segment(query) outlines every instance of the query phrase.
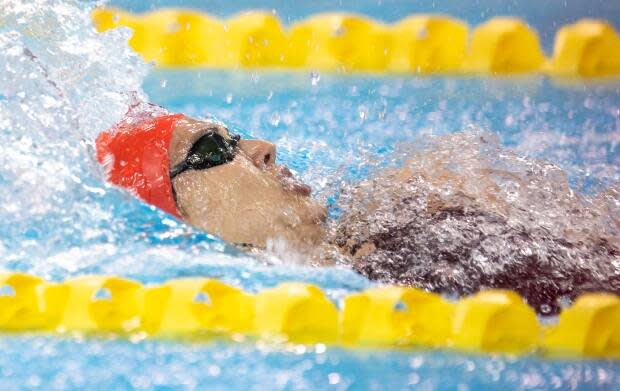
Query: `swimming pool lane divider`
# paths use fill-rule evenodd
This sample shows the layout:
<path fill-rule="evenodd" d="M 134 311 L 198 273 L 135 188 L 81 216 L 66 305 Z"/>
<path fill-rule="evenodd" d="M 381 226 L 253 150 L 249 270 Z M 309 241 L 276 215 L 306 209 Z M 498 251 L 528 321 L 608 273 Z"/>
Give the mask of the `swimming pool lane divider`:
<path fill-rule="evenodd" d="M 584 19 L 562 27 L 557 31 L 552 55 L 548 59 L 543 52 L 537 33 L 521 19 L 510 17 L 495 17 L 474 28 L 470 35 L 470 27 L 464 22 L 451 17 L 439 15 L 411 15 L 393 24 L 385 24 L 360 15 L 340 13 L 322 13 L 297 22 L 285 28 L 273 13 L 261 11 L 247 11 L 222 21 L 203 12 L 180 9 L 160 9 L 142 14 L 134 14 L 115 8 L 94 9 L 92 16 L 95 26 L 101 32 L 120 26 L 130 27 L 135 31 L 128 44 L 148 61 L 153 61 L 160 67 L 271 68 L 309 69 L 318 71 L 419 73 L 424 74 L 515 74 L 542 73 L 565 78 L 590 78 L 620 76 L 620 37 L 611 24 L 602 20 Z"/>
<path fill-rule="evenodd" d="M 390 286 L 373 288 L 346 296 L 339 308 L 317 286 L 296 282 L 289 282 L 252 294 L 214 279 L 204 278 L 173 279 L 158 285 L 143 285 L 137 281 L 111 276 L 82 276 L 59 283 L 49 282 L 35 276 L 19 273 L 2 273 L 0 277 L 0 331 L 7 333 L 25 332 L 54 334 L 77 333 L 92 334 L 115 333 L 121 336 L 139 335 L 156 338 L 194 339 L 198 336 L 242 336 L 304 344 L 328 344 L 349 347 L 414 347 L 452 349 L 477 353 L 534 353 L 549 357 L 573 357 L 620 358 L 620 297 L 611 294 L 593 293 L 584 294 L 560 314 L 558 322 L 552 325 L 541 325 L 533 309 L 516 293 L 503 290 L 488 290 L 451 302 L 435 294 L 412 288 Z"/>

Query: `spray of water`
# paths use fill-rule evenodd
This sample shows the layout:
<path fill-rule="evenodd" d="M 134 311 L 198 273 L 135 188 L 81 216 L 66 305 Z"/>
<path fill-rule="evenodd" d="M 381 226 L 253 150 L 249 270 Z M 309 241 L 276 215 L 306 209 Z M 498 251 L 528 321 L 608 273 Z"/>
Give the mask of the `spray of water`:
<path fill-rule="evenodd" d="M 496 136 L 479 130 L 471 129 L 449 136 L 432 138 L 404 152 L 409 157 L 405 168 L 387 171 L 361 183 L 348 186 L 342 191 L 341 202 L 345 214 L 332 228 L 332 241 L 352 257 L 356 269 L 372 279 L 418 286 L 429 290 L 462 295 L 488 287 L 515 289 L 542 313 L 549 314 L 558 310 L 564 298 L 570 299 L 582 292 L 591 290 L 620 292 L 620 186 L 613 187 L 595 197 L 584 196 L 570 189 L 566 174 L 557 166 L 547 162 L 523 157 L 502 147 Z"/>
<path fill-rule="evenodd" d="M 0 8 L 0 218 L 0 256 L 4 267 L 52 276 L 89 272 L 138 272 L 139 265 L 152 266 L 155 255 L 171 265 L 179 263 L 178 250 L 173 246 L 165 251 L 158 251 L 158 245 L 192 239 L 190 228 L 168 218 L 162 213 L 139 202 L 126 192 L 107 185 L 103 180 L 101 169 L 94 159 L 93 141 L 98 133 L 118 121 L 128 111 L 146 99 L 140 85 L 149 68 L 128 46 L 129 29 L 116 29 L 100 34 L 93 28 L 90 18 L 91 4 L 69 0 L 5 0 Z"/>

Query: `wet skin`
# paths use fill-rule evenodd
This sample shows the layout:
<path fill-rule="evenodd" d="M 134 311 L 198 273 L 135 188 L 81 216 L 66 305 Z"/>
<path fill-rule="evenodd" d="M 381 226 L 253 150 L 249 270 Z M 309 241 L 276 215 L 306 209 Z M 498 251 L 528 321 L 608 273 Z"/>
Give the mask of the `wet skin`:
<path fill-rule="evenodd" d="M 286 167 L 276 164 L 276 146 L 263 140 L 248 140 L 240 139 L 235 158 L 230 162 L 206 169 L 184 171 L 172 180 L 178 206 L 181 214 L 188 223 L 216 235 L 229 242 L 264 247 L 272 240 L 282 239 L 296 247 L 309 247 L 321 242 L 324 234 L 323 224 L 326 217 L 326 208 L 310 197 L 311 188 L 297 180 Z M 187 117 L 179 121 L 174 130 L 169 149 L 170 167 L 174 167 L 184 161 L 192 145 L 202 136 L 211 131 L 217 132 L 226 140 L 232 140 L 226 126 L 212 122 L 198 121 Z"/>

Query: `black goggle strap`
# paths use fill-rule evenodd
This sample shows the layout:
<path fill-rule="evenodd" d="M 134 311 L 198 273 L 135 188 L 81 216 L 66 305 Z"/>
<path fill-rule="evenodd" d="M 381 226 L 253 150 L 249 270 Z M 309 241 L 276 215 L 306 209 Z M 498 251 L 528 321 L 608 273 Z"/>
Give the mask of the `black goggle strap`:
<path fill-rule="evenodd" d="M 169 172 L 169 176 L 171 180 L 178 175 L 186 170 L 190 168 L 190 167 L 187 162 L 187 160 L 185 160 L 179 164 L 175 167 L 170 170 Z"/>

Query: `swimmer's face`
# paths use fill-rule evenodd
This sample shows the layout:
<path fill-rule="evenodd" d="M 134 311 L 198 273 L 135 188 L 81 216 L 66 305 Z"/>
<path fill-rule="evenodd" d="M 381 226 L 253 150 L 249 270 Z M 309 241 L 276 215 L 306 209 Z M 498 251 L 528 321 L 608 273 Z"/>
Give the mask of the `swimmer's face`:
<path fill-rule="evenodd" d="M 274 145 L 262 140 L 242 140 L 238 142 L 232 161 L 205 169 L 191 169 L 183 171 L 172 179 L 178 207 L 185 220 L 190 224 L 201 228 L 230 242 L 249 244 L 264 247 L 270 239 L 283 239 L 291 243 L 310 245 L 319 241 L 322 235 L 322 224 L 326 215 L 325 208 L 309 197 L 311 188 L 293 178 L 287 167 L 276 165 L 276 149 Z M 201 137 L 210 132 L 215 132 L 225 140 L 234 143 L 231 135 L 224 126 L 211 122 L 198 121 L 186 117 L 179 122 L 174 130 L 169 149 L 170 167 L 174 168 L 185 161 L 191 148 Z"/>

